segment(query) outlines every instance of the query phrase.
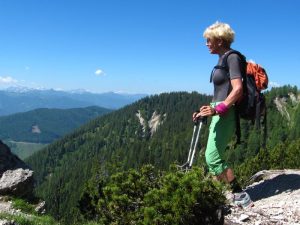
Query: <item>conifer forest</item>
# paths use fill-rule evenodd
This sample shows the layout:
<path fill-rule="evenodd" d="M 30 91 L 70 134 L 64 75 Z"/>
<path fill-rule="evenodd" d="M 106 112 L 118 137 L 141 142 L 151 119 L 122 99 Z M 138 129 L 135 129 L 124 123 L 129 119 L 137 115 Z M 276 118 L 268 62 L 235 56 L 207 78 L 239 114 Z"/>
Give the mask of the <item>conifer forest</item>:
<path fill-rule="evenodd" d="M 176 164 L 182 164 L 186 161 L 190 145 L 193 130 L 192 113 L 202 105 L 207 104 L 211 101 L 211 96 L 192 92 L 171 92 L 146 97 L 134 103 L 96 118 L 29 157 L 25 160 L 35 172 L 36 186 L 35 195 L 46 201 L 47 211 L 62 224 L 188 224 L 213 224 L 220 206 L 224 204 L 225 198 L 222 194 L 225 186 L 218 182 L 213 180 L 207 172 L 204 155 L 210 119 L 202 127 L 200 138 L 192 170 L 188 172 L 181 171 L 176 168 Z M 260 170 L 269 169 L 300 168 L 300 94 L 297 88 L 292 86 L 282 86 L 265 92 L 267 107 L 266 138 L 264 138 L 263 124 L 259 129 L 249 121 L 241 120 L 241 144 L 236 145 L 236 141 L 234 135 L 226 151 L 226 157 L 235 171 L 240 182 L 245 186 L 251 176 Z"/>

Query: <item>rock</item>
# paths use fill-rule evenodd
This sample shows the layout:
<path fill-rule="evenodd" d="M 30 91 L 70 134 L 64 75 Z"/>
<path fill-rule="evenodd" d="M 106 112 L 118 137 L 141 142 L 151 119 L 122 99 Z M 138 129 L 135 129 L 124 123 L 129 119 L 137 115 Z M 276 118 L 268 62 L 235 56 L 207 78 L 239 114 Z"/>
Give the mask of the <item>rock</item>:
<path fill-rule="evenodd" d="M 35 211 L 40 214 L 45 214 L 46 210 L 45 207 L 46 205 L 44 200 L 43 202 L 41 202 L 36 206 Z"/>
<path fill-rule="evenodd" d="M 10 221 L 3 219 L 5 220 L 0 220 L 0 225 L 17 225 L 14 221 Z"/>
<path fill-rule="evenodd" d="M 296 208 L 294 212 L 294 216 L 296 220 L 297 219 L 299 222 L 300 220 L 300 207 L 298 208 Z"/>
<path fill-rule="evenodd" d="M 33 172 L 32 170 L 19 168 L 19 169 L 5 171 L 0 178 L 0 195 L 11 195 L 19 197 L 30 197 L 33 191 L 34 185 Z"/>
<path fill-rule="evenodd" d="M 250 196 L 254 203 L 254 207 L 243 209 L 231 206 L 231 208 L 225 216 L 225 224 L 230 225 L 235 225 L 239 224 L 246 225 L 267 225 L 271 224 L 286 225 L 300 225 L 300 170 L 271 170 L 267 171 L 261 171 L 253 176 L 251 179 L 253 183 L 246 188 L 245 190 Z"/>
<path fill-rule="evenodd" d="M 150 129 L 151 137 L 156 132 L 159 126 L 163 123 L 166 118 L 167 115 L 165 114 L 161 115 L 156 113 L 158 112 L 154 111 L 150 120 L 148 121 L 147 121 L 143 118 L 140 110 L 138 110 L 136 114 L 142 127 L 143 133 L 145 133 L 147 127 L 151 128 Z M 148 126 L 147 124 L 148 122 Z"/>
<path fill-rule="evenodd" d="M 10 151 L 9 147 L 0 140 L 0 195 L 11 195 L 19 197 L 31 198 L 34 186 L 33 171 L 26 164 Z"/>
<path fill-rule="evenodd" d="M 243 221 L 241 222 L 248 220 L 249 218 L 249 216 L 245 214 L 241 214 L 239 218 L 239 221 Z"/>
<path fill-rule="evenodd" d="M 11 202 L 7 202 L 7 201 L 0 200 L 0 213 L 8 213 L 12 211 L 12 206 Z"/>

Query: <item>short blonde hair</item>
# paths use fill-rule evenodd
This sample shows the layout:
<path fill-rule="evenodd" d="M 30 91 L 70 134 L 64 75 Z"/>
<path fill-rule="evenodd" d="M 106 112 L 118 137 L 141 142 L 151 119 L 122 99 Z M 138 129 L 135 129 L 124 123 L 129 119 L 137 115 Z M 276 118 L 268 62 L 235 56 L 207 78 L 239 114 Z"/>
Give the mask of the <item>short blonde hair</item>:
<path fill-rule="evenodd" d="M 207 39 L 220 39 L 227 43 L 230 46 L 232 42 L 234 42 L 235 33 L 229 24 L 223 23 L 217 21 L 217 22 L 213 24 L 207 28 L 206 29 L 203 34 L 203 37 Z"/>

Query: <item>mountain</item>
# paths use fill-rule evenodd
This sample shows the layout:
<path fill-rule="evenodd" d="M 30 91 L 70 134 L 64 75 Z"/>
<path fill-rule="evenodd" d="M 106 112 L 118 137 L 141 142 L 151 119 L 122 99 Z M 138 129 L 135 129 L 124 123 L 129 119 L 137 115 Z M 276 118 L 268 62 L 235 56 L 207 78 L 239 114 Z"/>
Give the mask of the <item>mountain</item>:
<path fill-rule="evenodd" d="M 10 88 L 5 90 L 0 90 L 0 115 L 7 115 L 19 112 L 23 112 L 39 108 L 59 108 L 61 109 L 76 108 L 92 106 L 98 106 L 111 109 L 117 109 L 134 102 L 146 96 L 145 94 L 119 94 L 111 92 L 105 93 L 92 93 L 84 91 L 72 91 L 68 92 L 64 91 L 48 90 L 26 89 L 22 88 L 14 89 Z"/>
<path fill-rule="evenodd" d="M 6 143 L 16 155 L 23 159 L 44 147 L 46 145 L 61 137 L 79 127 L 85 123 L 95 118 L 111 112 L 113 110 L 95 106 L 92 106 L 84 108 L 62 109 L 49 109 L 45 108 L 41 109 L 36 109 L 31 111 L 4 116 L 0 117 L 0 139 Z"/>
<path fill-rule="evenodd" d="M 112 111 L 112 110 L 100 107 L 94 106 L 83 108 L 61 109 L 51 109 L 45 108 L 37 109 L 21 113 L 14 114 L 0 117 L 0 139 L 5 140 L 12 140 L 18 142 L 50 143 L 75 129 L 79 127 L 90 120 L 108 113 Z"/>
<path fill-rule="evenodd" d="M 48 202 L 48 210 L 59 219 L 73 218 L 77 209 L 79 198 L 83 194 L 85 185 L 91 177 L 95 176 L 100 183 L 100 177 L 109 175 L 111 168 L 118 170 L 126 170 L 130 168 L 138 168 L 142 165 L 149 163 L 162 170 L 168 170 L 170 164 L 175 162 L 182 163 L 186 160 L 193 130 L 193 124 L 190 119 L 192 114 L 201 105 L 209 103 L 212 97 L 195 93 L 178 92 L 174 93 L 167 93 L 147 97 L 102 117 L 94 120 L 30 157 L 26 161 L 35 171 L 37 186 L 36 193 Z M 290 168 L 300 168 L 300 133 L 297 126 L 300 120 L 300 95 L 296 87 L 285 86 L 281 88 L 274 88 L 270 91 L 266 92 L 268 116 L 267 124 L 268 134 L 266 149 L 261 148 L 261 136 L 259 132 L 250 122 L 242 121 L 241 128 L 243 141 L 241 145 L 235 146 L 233 141 L 229 144 L 226 157 L 242 181 L 261 170 L 276 168 L 282 169 L 286 166 Z M 200 136 L 200 151 L 205 148 L 208 132 L 208 126 L 203 126 Z M 205 168 L 205 164 L 202 153 L 197 152 L 195 164 Z M 104 173 L 98 173 L 99 169 L 104 169 Z"/>

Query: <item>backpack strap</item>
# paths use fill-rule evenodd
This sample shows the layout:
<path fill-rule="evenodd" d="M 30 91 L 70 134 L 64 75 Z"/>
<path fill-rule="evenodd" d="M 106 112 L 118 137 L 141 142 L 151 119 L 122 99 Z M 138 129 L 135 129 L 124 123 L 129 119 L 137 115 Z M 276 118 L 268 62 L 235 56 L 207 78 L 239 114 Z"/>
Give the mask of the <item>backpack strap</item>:
<path fill-rule="evenodd" d="M 243 77 L 241 78 L 245 79 L 246 73 L 246 60 L 245 56 L 238 51 L 236 50 L 229 50 L 229 51 L 225 53 L 224 58 L 223 57 L 221 65 L 218 65 L 214 66 L 214 67 L 211 73 L 210 79 L 210 83 L 212 82 L 212 78 L 214 73 L 216 69 L 221 69 L 226 71 L 229 72 L 229 69 L 227 61 L 229 55 L 234 54 L 240 55 L 239 56 L 245 65 L 244 71 L 242 71 L 242 75 Z M 243 87 L 244 89 L 244 86 Z"/>
<path fill-rule="evenodd" d="M 240 144 L 241 144 L 241 132 L 240 121 L 240 117 L 238 111 L 237 107 L 236 109 L 235 107 L 235 114 L 236 130 L 235 132 L 236 136 L 236 141 L 235 145 Z"/>

